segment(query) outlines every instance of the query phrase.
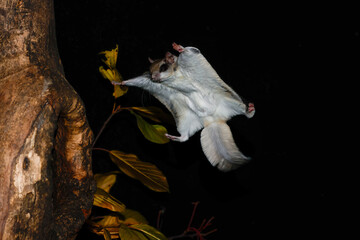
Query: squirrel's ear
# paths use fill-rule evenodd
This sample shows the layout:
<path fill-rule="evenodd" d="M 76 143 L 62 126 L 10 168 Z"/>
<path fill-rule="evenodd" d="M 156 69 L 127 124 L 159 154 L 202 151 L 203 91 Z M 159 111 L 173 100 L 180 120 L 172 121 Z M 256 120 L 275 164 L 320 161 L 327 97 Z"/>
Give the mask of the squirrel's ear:
<path fill-rule="evenodd" d="M 155 61 L 149 57 L 148 58 L 149 62 L 152 63 Z"/>

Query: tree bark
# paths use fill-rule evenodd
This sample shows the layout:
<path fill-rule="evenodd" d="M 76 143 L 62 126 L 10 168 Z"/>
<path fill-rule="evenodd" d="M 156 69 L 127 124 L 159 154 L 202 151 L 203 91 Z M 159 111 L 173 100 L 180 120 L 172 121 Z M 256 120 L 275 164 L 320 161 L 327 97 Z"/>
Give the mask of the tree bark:
<path fill-rule="evenodd" d="M 64 77 L 64 73 L 58 53 L 55 34 L 55 24 L 52 0 L 0 0 L 0 239 L 75 239 L 77 233 L 90 213 L 95 188 L 91 167 L 91 146 L 93 135 L 86 118 L 83 102 Z"/>

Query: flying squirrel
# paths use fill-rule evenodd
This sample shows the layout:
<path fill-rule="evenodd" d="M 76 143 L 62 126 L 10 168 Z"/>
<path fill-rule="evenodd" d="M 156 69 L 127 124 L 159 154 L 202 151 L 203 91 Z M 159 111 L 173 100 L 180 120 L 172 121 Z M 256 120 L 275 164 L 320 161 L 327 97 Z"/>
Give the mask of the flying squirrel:
<path fill-rule="evenodd" d="M 199 130 L 203 129 L 201 133 L 201 145 L 204 153 L 211 164 L 220 170 L 225 172 L 236 169 L 241 165 L 247 162 L 250 158 L 241 153 L 235 143 L 230 129 L 226 122 L 236 115 L 244 115 L 249 118 L 253 117 L 255 111 L 254 104 L 250 103 L 246 105 L 235 91 L 223 81 L 197 48 L 193 47 L 186 47 L 173 43 L 173 49 L 180 53 L 178 57 L 168 52 L 163 59 L 153 60 L 149 58 L 150 63 L 150 71 L 140 76 L 121 82 L 112 82 L 115 84 L 138 87 L 148 91 L 164 105 L 170 111 L 174 118 L 180 136 L 166 135 L 170 140 L 182 142 L 186 141 Z"/>

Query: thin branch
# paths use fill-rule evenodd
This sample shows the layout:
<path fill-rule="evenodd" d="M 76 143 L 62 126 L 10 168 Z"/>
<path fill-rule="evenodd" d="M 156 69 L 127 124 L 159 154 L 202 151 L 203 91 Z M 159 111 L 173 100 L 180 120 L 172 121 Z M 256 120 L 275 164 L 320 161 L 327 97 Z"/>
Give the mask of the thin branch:
<path fill-rule="evenodd" d="M 165 208 L 164 207 L 160 209 L 158 213 L 157 224 L 157 229 L 160 230 L 161 230 L 163 221 L 162 222 L 162 217 L 165 211 Z"/>
<path fill-rule="evenodd" d="M 113 110 L 111 114 L 108 118 L 104 123 L 96 137 L 92 145 L 93 149 L 98 139 L 102 133 L 108 123 L 114 115 L 118 113 L 122 110 L 124 110 L 118 106 L 115 110 L 115 106 L 114 104 Z"/>
<path fill-rule="evenodd" d="M 218 229 L 214 229 L 206 233 L 202 233 L 203 236 L 207 236 L 217 231 L 218 231 Z"/>
<path fill-rule="evenodd" d="M 194 207 L 193 210 L 189 223 L 187 229 L 189 229 L 192 223 L 196 210 L 197 207 L 199 203 L 199 201 L 195 202 L 193 202 Z"/>
<path fill-rule="evenodd" d="M 199 202 L 194 202 L 193 205 L 194 205 L 191 217 L 186 230 L 181 234 L 167 238 L 170 240 L 172 240 L 182 238 L 192 238 L 197 237 L 198 240 L 205 240 L 205 237 L 217 231 L 219 229 L 214 229 L 208 232 L 204 233 L 203 231 L 211 225 L 212 225 L 212 221 L 214 220 L 214 217 L 211 217 L 207 222 L 205 218 L 200 225 L 199 228 L 196 228 L 191 226 L 195 215 L 197 206 L 198 206 Z"/>
<path fill-rule="evenodd" d="M 102 151 L 111 152 L 109 150 L 102 148 L 94 148 L 91 150 L 98 150 Z"/>
<path fill-rule="evenodd" d="M 208 226 L 212 225 L 212 220 L 216 219 L 214 218 L 216 217 L 211 217 L 206 223 L 203 227 L 202 225 L 202 229 L 200 226 L 199 230 L 201 231 L 208 227 Z M 204 220 L 205 222 L 205 219 Z"/>
<path fill-rule="evenodd" d="M 201 231 L 206 228 L 205 221 L 206 223 L 206 219 L 204 219 L 198 229 Z M 204 228 L 204 226 L 205 226 L 205 227 Z"/>
<path fill-rule="evenodd" d="M 172 240 L 182 238 L 193 238 L 198 236 L 198 233 L 189 234 L 187 231 L 186 233 L 184 233 L 174 236 L 168 238 L 168 240 Z M 218 229 L 214 229 L 206 233 L 200 233 L 202 237 L 205 237 L 217 231 L 218 231 Z"/>

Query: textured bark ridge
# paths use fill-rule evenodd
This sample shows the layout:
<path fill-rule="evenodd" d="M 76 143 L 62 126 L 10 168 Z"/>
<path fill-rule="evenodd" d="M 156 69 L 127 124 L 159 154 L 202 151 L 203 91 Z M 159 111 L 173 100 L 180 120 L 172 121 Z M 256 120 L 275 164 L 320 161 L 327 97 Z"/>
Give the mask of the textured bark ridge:
<path fill-rule="evenodd" d="M 75 239 L 77 233 L 90 213 L 95 187 L 91 167 L 91 146 L 93 135 L 86 118 L 84 105 L 80 98 L 70 85 L 65 78 L 56 45 L 53 6 L 52 0 L 34 0 L 30 1 L 12 0 L 0 0 L 0 239 Z"/>

